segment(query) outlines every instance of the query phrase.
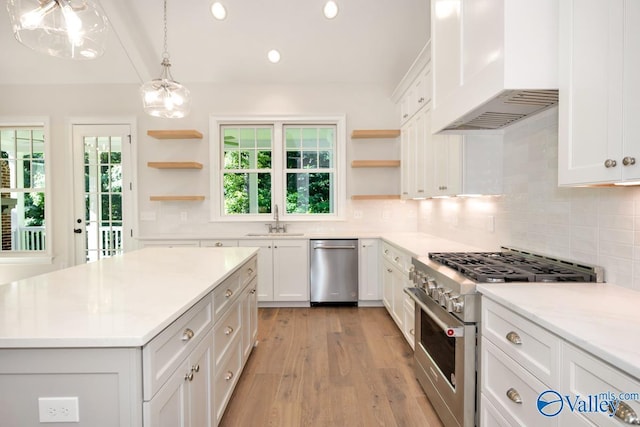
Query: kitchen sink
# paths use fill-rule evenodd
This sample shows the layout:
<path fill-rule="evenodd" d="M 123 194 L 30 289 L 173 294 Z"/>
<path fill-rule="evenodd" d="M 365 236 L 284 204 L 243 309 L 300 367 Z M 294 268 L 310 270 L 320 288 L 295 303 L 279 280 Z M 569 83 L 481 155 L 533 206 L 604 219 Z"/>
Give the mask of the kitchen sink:
<path fill-rule="evenodd" d="M 268 233 L 270 232 L 267 232 L 263 233 L 247 233 L 246 236 L 257 237 L 289 237 L 302 236 L 305 234 L 303 233 L 295 233 L 283 232 L 275 233 L 277 232 Z"/>

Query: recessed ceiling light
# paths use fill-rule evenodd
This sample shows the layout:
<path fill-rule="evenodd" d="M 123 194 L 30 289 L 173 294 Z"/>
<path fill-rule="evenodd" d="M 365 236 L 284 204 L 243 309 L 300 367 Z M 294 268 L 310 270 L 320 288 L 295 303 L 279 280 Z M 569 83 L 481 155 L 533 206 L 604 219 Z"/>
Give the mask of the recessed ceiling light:
<path fill-rule="evenodd" d="M 324 7 L 323 12 L 326 18 L 331 19 L 335 18 L 337 16 L 338 12 L 338 7 L 336 2 L 332 0 L 328 0 L 330 1 L 327 1 Z"/>
<path fill-rule="evenodd" d="M 226 9 L 222 3 L 218 2 L 214 2 L 211 7 L 211 12 L 215 18 L 219 20 L 223 20 L 227 17 L 227 13 Z"/>
<path fill-rule="evenodd" d="M 270 50 L 267 55 L 268 56 L 268 60 L 273 63 L 277 63 L 280 61 L 281 57 L 281 56 L 278 50 L 272 49 L 274 50 Z"/>

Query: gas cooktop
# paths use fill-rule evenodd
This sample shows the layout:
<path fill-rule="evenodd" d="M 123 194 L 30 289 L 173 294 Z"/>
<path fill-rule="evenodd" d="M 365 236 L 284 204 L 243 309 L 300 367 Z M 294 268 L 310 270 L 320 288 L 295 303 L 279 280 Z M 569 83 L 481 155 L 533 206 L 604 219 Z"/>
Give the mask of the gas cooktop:
<path fill-rule="evenodd" d="M 601 281 L 601 271 L 597 271 L 593 267 L 509 248 L 502 248 L 506 251 L 490 252 L 447 252 L 429 253 L 429 259 L 444 265 L 457 271 L 466 277 L 477 282 L 592 282 Z"/>

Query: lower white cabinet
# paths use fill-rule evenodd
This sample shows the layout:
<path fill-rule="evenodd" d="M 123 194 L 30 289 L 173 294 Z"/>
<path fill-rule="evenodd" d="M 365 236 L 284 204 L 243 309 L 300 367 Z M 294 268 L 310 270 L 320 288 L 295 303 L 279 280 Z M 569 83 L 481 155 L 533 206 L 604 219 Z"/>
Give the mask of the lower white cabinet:
<path fill-rule="evenodd" d="M 359 239 L 359 271 L 358 275 L 359 287 L 359 295 L 358 299 L 361 301 L 381 301 L 381 285 L 379 277 L 380 266 L 379 239 Z"/>
<path fill-rule="evenodd" d="M 181 363 L 154 397 L 150 401 L 143 403 L 144 425 L 149 427 L 172 426 L 187 426 L 210 427 L 215 425 L 213 414 L 213 398 L 211 389 L 213 342 L 211 330 L 202 339 L 198 345 L 185 361 Z"/>
<path fill-rule="evenodd" d="M 595 427 L 606 426 L 619 427 L 640 422 L 640 382 L 611 365 L 507 308 L 483 296 L 480 359 L 480 426 L 558 426 L 567 427 L 582 426 Z M 615 416 L 608 412 L 608 401 L 614 399 L 619 407 Z M 549 406 L 540 405 L 539 401 L 550 402 Z M 627 416 L 626 424 L 622 419 Z"/>
<path fill-rule="evenodd" d="M 413 349 L 415 342 L 415 338 L 413 334 L 414 328 L 414 313 L 409 313 L 414 305 L 413 301 L 404 291 L 405 287 L 411 286 L 409 279 L 409 272 L 411 268 L 411 255 L 383 241 L 381 245 L 382 273 L 382 298 L 385 306 L 393 319 Z"/>
<path fill-rule="evenodd" d="M 285 302 L 289 301 L 296 302 L 309 301 L 308 252 L 308 239 L 293 239 L 263 240 L 257 239 L 255 240 L 242 240 L 238 242 L 240 246 L 260 248 L 258 255 L 258 269 L 260 273 L 258 277 L 258 301 L 264 302 L 281 301 Z"/>

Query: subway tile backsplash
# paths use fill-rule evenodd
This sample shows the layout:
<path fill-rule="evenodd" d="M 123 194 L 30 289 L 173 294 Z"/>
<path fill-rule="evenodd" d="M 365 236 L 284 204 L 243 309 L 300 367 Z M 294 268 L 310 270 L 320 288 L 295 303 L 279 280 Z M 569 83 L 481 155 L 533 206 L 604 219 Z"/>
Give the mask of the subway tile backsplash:
<path fill-rule="evenodd" d="M 601 266 L 605 269 L 605 281 L 640 291 L 640 188 L 627 187 L 613 188 L 561 188 L 557 186 L 557 151 L 558 137 L 557 110 L 552 110 L 530 119 L 505 134 L 503 166 L 504 176 L 504 194 L 498 197 L 435 199 L 420 201 L 417 226 L 420 231 L 475 245 L 486 250 L 498 249 L 502 245 L 523 248 L 538 252 Z"/>

